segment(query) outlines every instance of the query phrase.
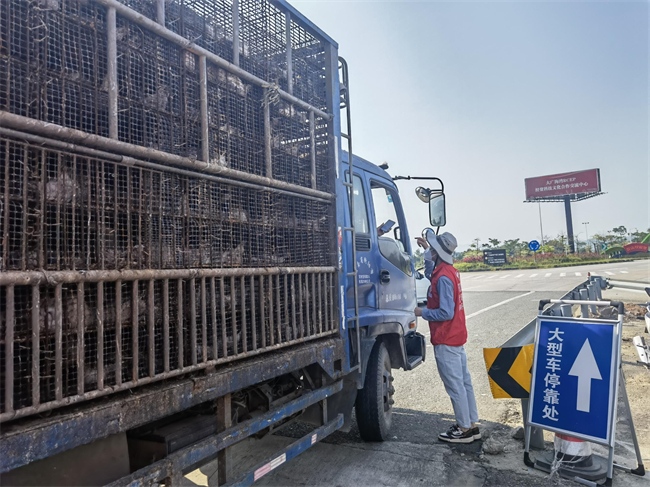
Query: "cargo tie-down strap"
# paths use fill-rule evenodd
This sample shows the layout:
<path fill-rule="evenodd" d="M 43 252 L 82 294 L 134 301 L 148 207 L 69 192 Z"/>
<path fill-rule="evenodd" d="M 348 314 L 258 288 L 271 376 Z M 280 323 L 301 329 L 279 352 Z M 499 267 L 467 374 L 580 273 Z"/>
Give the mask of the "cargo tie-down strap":
<path fill-rule="evenodd" d="M 516 398 L 525 399 L 529 397 L 531 380 L 531 374 L 534 352 L 534 344 L 524 346 L 500 348 L 483 348 L 484 356 L 492 394 L 495 399 L 504 398 Z"/>

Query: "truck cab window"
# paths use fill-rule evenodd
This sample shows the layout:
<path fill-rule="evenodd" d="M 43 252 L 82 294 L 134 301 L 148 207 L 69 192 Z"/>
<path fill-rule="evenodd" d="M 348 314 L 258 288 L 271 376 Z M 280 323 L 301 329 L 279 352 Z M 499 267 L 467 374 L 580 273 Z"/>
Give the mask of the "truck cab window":
<path fill-rule="evenodd" d="M 353 193 L 354 215 L 354 228 L 357 233 L 366 234 L 370 234 L 370 229 L 368 220 L 368 216 L 365 199 L 365 194 L 362 182 L 359 176 L 353 176 Z M 349 173 L 347 173 L 346 178 L 349 182 Z"/>
<path fill-rule="evenodd" d="M 380 252 L 384 258 L 408 275 L 412 275 L 412 267 L 410 257 L 406 251 L 407 247 L 401 230 L 404 226 L 404 219 L 399 217 L 394 202 L 395 195 L 391 189 L 373 182 L 371 185 L 371 190 L 377 228 L 378 244 Z"/>

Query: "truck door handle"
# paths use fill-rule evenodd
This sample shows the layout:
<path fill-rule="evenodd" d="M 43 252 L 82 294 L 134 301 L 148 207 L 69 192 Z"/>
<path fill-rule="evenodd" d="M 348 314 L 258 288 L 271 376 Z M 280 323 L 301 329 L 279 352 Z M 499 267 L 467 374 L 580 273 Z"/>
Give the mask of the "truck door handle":
<path fill-rule="evenodd" d="M 390 272 L 387 270 L 382 270 L 380 273 L 380 281 L 382 284 L 386 284 L 390 282 Z"/>

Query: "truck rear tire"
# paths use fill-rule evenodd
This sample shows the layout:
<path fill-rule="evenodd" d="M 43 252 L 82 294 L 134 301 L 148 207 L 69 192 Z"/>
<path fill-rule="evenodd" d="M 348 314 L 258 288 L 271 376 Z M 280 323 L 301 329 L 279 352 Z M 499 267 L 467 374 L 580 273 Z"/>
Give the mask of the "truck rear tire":
<path fill-rule="evenodd" d="M 386 346 L 379 340 L 374 346 L 368 361 L 364 388 L 359 391 L 355 405 L 356 419 L 362 439 L 366 441 L 384 441 L 388 436 L 392 421 L 393 389 L 390 357 Z"/>

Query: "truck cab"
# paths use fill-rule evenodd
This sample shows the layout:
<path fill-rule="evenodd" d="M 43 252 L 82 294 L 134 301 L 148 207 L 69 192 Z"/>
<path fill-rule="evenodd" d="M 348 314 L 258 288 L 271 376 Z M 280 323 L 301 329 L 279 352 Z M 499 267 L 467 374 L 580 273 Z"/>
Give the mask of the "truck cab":
<path fill-rule="evenodd" d="M 346 181 L 352 183 L 352 196 L 345 199 L 345 203 L 351 206 L 353 218 L 354 240 L 343 248 L 343 259 L 349 269 L 356 268 L 356 276 L 348 276 L 345 290 L 347 315 L 349 320 L 355 312 L 354 300 L 357 300 L 359 328 L 350 331 L 350 347 L 357 345 L 360 366 L 358 376 L 357 419 L 362 437 L 367 440 L 376 441 L 384 439 L 389 428 L 393 402 L 392 369 L 411 370 L 421 363 L 425 356 L 425 341 L 423 336 L 416 332 L 417 320 L 413 312 L 417 305 L 416 290 L 416 272 L 413 261 L 411 244 L 398 189 L 387 171 L 354 154 L 351 166 L 349 152 L 341 152 Z M 375 409 L 378 400 L 384 403 L 384 417 L 376 417 L 370 409 Z"/>

